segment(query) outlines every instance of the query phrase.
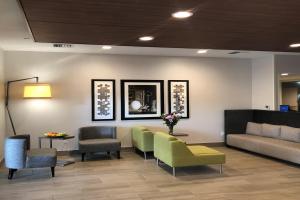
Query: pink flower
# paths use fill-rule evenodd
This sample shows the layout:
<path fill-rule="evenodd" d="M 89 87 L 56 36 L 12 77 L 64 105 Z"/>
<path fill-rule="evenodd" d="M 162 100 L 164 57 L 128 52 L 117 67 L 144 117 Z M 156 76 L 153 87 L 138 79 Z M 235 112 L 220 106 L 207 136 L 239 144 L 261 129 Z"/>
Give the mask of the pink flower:
<path fill-rule="evenodd" d="M 173 116 L 171 115 L 169 115 L 164 118 L 168 119 L 173 119 Z"/>

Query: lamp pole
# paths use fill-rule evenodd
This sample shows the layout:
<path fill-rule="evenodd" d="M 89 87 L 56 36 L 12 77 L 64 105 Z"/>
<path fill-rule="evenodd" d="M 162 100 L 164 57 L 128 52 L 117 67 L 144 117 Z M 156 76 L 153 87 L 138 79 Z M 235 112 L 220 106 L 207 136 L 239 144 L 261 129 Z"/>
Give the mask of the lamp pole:
<path fill-rule="evenodd" d="M 7 81 L 6 88 L 6 93 L 5 104 L 6 108 L 9 118 L 14 134 L 15 136 L 16 134 L 16 132 L 12 117 L 9 109 L 9 93 L 10 85 L 11 83 L 24 81 L 33 79 L 37 80 L 36 81 L 37 84 L 39 80 L 39 77 L 31 77 L 29 78 L 19 79 L 17 80 Z"/>

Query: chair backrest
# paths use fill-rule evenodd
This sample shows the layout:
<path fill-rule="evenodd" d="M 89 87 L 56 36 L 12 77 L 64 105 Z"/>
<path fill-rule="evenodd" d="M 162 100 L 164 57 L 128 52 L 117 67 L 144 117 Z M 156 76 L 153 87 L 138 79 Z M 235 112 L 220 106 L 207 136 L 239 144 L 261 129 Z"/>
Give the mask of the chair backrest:
<path fill-rule="evenodd" d="M 90 127 L 83 127 L 79 129 L 79 140 L 94 139 L 108 138 L 112 138 L 115 139 L 117 134 L 116 127 L 112 126 L 92 126 Z"/>
<path fill-rule="evenodd" d="M 153 151 L 153 132 L 152 132 L 146 128 L 142 126 L 135 126 L 137 127 L 133 127 L 131 131 L 132 138 L 132 142 L 133 146 L 143 151 Z"/>
<path fill-rule="evenodd" d="M 5 143 L 5 165 L 7 168 L 16 169 L 20 169 L 25 168 L 26 162 L 26 154 L 27 150 L 29 147 L 28 140 L 30 140 L 30 136 L 29 138 L 28 135 L 16 135 L 18 136 L 14 136 L 6 138 Z"/>
<path fill-rule="evenodd" d="M 132 128 L 131 132 L 132 140 L 134 143 L 138 143 L 141 139 L 141 135 L 143 131 L 147 131 L 149 130 L 142 126 L 136 126 Z"/>
<path fill-rule="evenodd" d="M 158 158 L 167 164 L 171 166 L 173 166 L 174 162 L 179 158 L 182 157 L 189 156 L 192 154 L 191 153 L 184 142 L 176 138 L 175 137 L 163 132 L 156 132 L 154 135 L 154 155 L 157 159 Z"/>
<path fill-rule="evenodd" d="M 26 141 L 26 150 L 30 150 L 30 143 L 31 145 L 30 140 L 30 135 L 26 134 L 22 134 L 24 135 L 17 135 L 11 136 L 8 138 L 15 139 L 25 139 Z"/>

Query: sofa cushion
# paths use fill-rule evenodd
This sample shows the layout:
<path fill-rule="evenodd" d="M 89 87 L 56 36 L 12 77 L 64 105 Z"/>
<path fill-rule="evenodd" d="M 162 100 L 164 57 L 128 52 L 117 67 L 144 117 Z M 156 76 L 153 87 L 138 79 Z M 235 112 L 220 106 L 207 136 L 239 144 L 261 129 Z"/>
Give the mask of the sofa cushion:
<path fill-rule="evenodd" d="M 57 159 L 57 150 L 54 148 L 43 148 L 41 149 L 32 149 L 27 152 L 27 156 L 26 165 L 27 168 L 34 168 L 49 167 L 53 167 L 56 165 Z"/>
<path fill-rule="evenodd" d="M 110 139 L 106 138 L 108 139 L 91 139 L 83 140 L 79 141 L 79 150 L 83 152 L 94 152 L 111 151 L 119 151 L 121 148 L 121 144 L 120 140 L 116 139 Z"/>
<path fill-rule="evenodd" d="M 281 126 L 281 139 L 289 141 L 296 142 L 300 143 L 300 130 L 299 128 L 295 128 L 287 126 Z"/>
<path fill-rule="evenodd" d="M 256 135 L 261 135 L 262 129 L 262 124 L 252 122 L 248 122 L 247 125 L 246 132 L 247 134 Z"/>
<path fill-rule="evenodd" d="M 227 144 L 230 146 L 238 147 L 239 148 L 258 153 L 265 155 L 271 156 L 277 158 L 300 164 L 300 143 L 297 143 L 283 140 L 274 138 L 265 137 L 246 134 L 230 134 L 228 135 L 227 136 Z"/>
<path fill-rule="evenodd" d="M 269 124 L 264 123 L 263 125 L 262 123 L 262 129 L 261 136 L 267 137 L 278 138 L 280 137 L 280 134 L 281 126 Z"/>

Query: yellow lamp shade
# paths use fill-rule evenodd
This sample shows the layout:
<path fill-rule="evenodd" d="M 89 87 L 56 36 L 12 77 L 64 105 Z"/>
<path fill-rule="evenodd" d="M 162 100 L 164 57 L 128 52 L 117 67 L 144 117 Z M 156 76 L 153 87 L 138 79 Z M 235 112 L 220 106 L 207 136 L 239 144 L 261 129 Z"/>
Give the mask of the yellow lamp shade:
<path fill-rule="evenodd" d="M 51 92 L 51 88 L 49 84 L 40 84 L 37 83 L 33 84 L 26 84 L 24 87 L 24 98 L 50 98 L 52 97 Z"/>

